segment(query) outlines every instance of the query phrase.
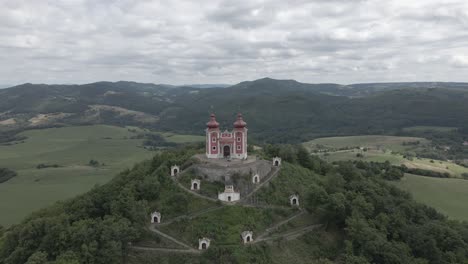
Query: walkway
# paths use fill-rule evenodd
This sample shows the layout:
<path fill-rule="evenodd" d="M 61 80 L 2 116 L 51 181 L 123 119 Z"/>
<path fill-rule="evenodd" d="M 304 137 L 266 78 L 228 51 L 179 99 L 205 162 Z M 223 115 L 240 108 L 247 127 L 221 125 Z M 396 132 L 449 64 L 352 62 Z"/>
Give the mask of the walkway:
<path fill-rule="evenodd" d="M 315 225 L 310 225 L 308 226 L 281 234 L 276 234 L 269 237 L 264 237 L 255 239 L 253 243 L 257 243 L 267 241 L 283 238 L 287 240 L 290 240 L 295 239 L 313 230 L 322 226 L 321 224 L 313 224 Z"/>
<path fill-rule="evenodd" d="M 267 236 L 271 233 L 276 230 L 281 226 L 286 224 L 298 217 L 304 214 L 305 212 L 306 211 L 302 210 L 287 219 L 284 220 L 278 223 L 271 227 L 266 229 L 265 232 L 258 236 L 256 240 L 262 239 L 263 238 Z"/>
<path fill-rule="evenodd" d="M 272 165 L 272 169 L 267 176 L 264 181 L 263 181 L 257 186 L 248 194 L 241 198 L 240 201 L 242 202 L 246 200 L 268 183 L 278 175 L 280 170 L 279 167 L 273 166 Z"/>

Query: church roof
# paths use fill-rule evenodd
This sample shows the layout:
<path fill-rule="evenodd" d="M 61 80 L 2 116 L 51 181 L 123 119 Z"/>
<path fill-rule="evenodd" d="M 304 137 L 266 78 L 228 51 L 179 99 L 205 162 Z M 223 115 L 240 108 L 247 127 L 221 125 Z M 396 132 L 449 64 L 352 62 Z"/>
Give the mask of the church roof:
<path fill-rule="evenodd" d="M 237 115 L 237 119 L 234 123 L 234 127 L 237 128 L 242 128 L 246 127 L 247 124 L 244 120 L 243 122 L 243 118 L 241 113 L 240 113 Z"/>
<path fill-rule="evenodd" d="M 211 114 L 210 119 L 210 121 L 206 124 L 208 128 L 219 128 L 219 124 L 216 120 L 216 118 L 214 114 Z"/>

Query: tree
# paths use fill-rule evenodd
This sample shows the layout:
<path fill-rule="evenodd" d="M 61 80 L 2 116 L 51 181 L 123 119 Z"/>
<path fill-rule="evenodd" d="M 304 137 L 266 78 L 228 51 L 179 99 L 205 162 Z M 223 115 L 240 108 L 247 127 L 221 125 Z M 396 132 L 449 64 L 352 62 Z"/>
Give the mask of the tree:
<path fill-rule="evenodd" d="M 26 263 L 27 264 L 46 264 L 47 262 L 47 255 L 45 252 L 39 251 L 37 252 L 36 252 L 29 257 Z"/>

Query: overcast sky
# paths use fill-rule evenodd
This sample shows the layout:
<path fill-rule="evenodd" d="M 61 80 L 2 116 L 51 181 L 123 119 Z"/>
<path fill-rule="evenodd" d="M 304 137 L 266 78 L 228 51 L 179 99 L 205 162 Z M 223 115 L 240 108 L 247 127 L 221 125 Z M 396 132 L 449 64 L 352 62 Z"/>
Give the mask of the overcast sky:
<path fill-rule="evenodd" d="M 0 84 L 35 83 L 85 83 L 104 80 L 109 81 L 128 80 L 132 81 L 175 84 L 198 83 L 234 83 L 266 77 L 289 79 L 312 83 L 323 82 L 343 83 L 403 81 L 468 81 L 468 0 L 462 0 L 288 0 L 268 1 L 246 0 L 135 1 L 131 0 L 0 0 Z"/>

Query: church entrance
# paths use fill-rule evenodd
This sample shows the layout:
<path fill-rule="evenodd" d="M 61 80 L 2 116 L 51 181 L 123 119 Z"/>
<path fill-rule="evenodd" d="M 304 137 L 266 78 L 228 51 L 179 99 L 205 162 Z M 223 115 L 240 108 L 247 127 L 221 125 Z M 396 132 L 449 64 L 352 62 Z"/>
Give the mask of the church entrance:
<path fill-rule="evenodd" d="M 224 146 L 223 151 L 223 156 L 225 157 L 229 157 L 230 155 L 230 146 L 226 146 L 228 145 Z"/>

